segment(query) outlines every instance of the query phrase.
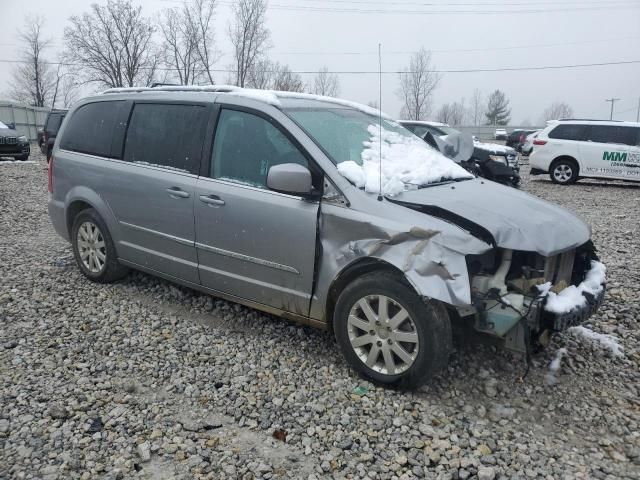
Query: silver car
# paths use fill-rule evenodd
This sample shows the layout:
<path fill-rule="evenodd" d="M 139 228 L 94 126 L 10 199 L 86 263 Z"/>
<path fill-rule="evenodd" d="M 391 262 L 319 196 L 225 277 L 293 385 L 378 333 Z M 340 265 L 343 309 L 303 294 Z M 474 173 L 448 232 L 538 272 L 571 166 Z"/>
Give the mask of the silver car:
<path fill-rule="evenodd" d="M 366 107 L 344 101 L 284 92 L 267 92 L 217 86 L 116 89 L 82 100 L 70 110 L 55 143 L 49 174 L 49 216 L 57 232 L 71 243 L 78 267 L 88 279 L 101 283 L 119 280 L 131 268 L 304 324 L 332 331 L 348 363 L 375 382 L 416 387 L 447 365 L 454 330 L 466 330 L 523 353 L 555 331 L 583 321 L 601 304 L 604 293 L 604 266 L 597 261 L 588 226 L 569 212 L 530 195 L 469 175 L 395 122 Z"/>

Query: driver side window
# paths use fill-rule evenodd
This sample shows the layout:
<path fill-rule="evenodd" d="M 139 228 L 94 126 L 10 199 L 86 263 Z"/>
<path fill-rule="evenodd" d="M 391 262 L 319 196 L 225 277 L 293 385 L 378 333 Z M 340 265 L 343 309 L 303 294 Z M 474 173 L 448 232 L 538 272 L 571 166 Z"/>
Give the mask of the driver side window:
<path fill-rule="evenodd" d="M 267 175 L 270 167 L 280 164 L 289 163 L 296 163 L 309 168 L 306 158 L 288 138 L 277 128 L 265 119 L 257 115 L 241 111 L 226 109 L 222 109 L 215 134 L 210 173 L 212 177 L 260 188 L 267 188 Z"/>

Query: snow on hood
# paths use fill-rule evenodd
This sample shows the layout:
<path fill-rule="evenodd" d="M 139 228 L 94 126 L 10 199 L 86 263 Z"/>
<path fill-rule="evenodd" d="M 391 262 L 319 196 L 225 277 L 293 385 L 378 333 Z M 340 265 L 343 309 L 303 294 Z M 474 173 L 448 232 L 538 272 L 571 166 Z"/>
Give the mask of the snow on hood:
<path fill-rule="evenodd" d="M 474 141 L 474 146 L 477 148 L 495 153 L 499 153 L 508 154 L 506 153 L 514 154 L 516 153 L 514 149 L 510 147 L 504 145 L 492 143 L 486 143 L 478 141 Z"/>
<path fill-rule="evenodd" d="M 337 166 L 339 172 L 359 188 L 364 188 L 366 192 L 377 193 L 381 190 L 383 194 L 393 196 L 405 191 L 408 184 L 423 185 L 440 181 L 444 179 L 451 179 L 474 178 L 471 174 L 458 165 L 435 150 L 428 147 L 426 143 L 417 137 L 402 135 L 383 128 L 381 137 L 379 125 L 370 125 L 367 130 L 371 136 L 369 141 L 364 142 L 365 147 L 361 154 L 362 160 L 362 166 L 353 161 L 340 162 Z M 380 150 L 382 154 L 382 185 L 380 185 Z"/>
<path fill-rule="evenodd" d="M 587 300 L 583 293 L 583 291 L 595 296 L 600 293 L 606 280 L 606 267 L 601 263 L 597 261 L 591 261 L 591 268 L 587 274 L 585 280 L 576 286 L 574 285 L 569 286 L 558 293 L 550 291 L 551 285 L 550 281 L 537 287 L 543 296 L 547 297 L 545 306 L 545 310 L 552 313 L 567 313 L 575 309 L 586 305 Z"/>

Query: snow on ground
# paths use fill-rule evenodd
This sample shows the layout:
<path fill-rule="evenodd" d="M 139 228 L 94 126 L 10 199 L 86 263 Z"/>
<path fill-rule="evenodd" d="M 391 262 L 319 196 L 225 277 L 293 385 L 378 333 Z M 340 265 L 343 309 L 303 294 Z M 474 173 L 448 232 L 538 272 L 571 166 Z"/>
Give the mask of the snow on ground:
<path fill-rule="evenodd" d="M 557 293 L 550 291 L 551 285 L 550 281 L 537 287 L 543 296 L 547 295 L 547 300 L 545 306 L 546 311 L 554 313 L 565 313 L 585 305 L 587 300 L 583 293 L 586 292 L 595 295 L 599 294 L 606 279 L 606 267 L 601 263 L 597 261 L 592 261 L 590 269 L 584 281 L 577 286 L 572 285 Z"/>
<path fill-rule="evenodd" d="M 405 190 L 407 184 L 420 185 L 437 182 L 446 179 L 474 178 L 473 176 L 461 167 L 438 152 L 430 148 L 421 140 L 416 137 L 405 136 L 382 128 L 381 133 L 379 125 L 370 125 L 367 130 L 371 136 L 369 141 L 364 143 L 365 147 L 362 153 L 362 166 L 353 161 L 338 163 L 338 171 L 359 188 L 364 188 L 366 192 L 375 193 L 380 192 L 380 148 L 382 142 L 382 194 L 395 196 Z"/>
<path fill-rule="evenodd" d="M 597 333 L 583 326 L 576 326 L 568 329 L 567 331 L 575 336 L 583 338 L 593 343 L 597 344 L 603 348 L 609 350 L 613 356 L 619 357 L 624 356 L 623 349 L 618 340 L 615 336 Z"/>
<path fill-rule="evenodd" d="M 4 160 L 0 159 L 0 165 L 17 164 L 34 164 L 37 162 L 30 160 L 23 161 L 15 160 Z"/>
<path fill-rule="evenodd" d="M 561 348 L 557 350 L 555 355 L 549 367 L 549 371 L 545 374 L 545 380 L 548 385 L 554 385 L 557 381 L 556 375 L 560 368 L 563 356 L 567 354 L 567 348 Z"/>

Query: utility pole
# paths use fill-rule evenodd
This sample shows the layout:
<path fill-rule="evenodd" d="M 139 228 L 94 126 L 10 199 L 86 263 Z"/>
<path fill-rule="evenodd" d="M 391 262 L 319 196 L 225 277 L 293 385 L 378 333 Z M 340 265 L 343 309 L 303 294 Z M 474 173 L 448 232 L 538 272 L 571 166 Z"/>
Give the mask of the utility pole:
<path fill-rule="evenodd" d="M 621 100 L 618 98 L 613 98 L 609 99 L 605 99 L 606 102 L 610 102 L 611 103 L 611 107 L 610 120 L 612 120 L 613 116 L 614 102 Z"/>

